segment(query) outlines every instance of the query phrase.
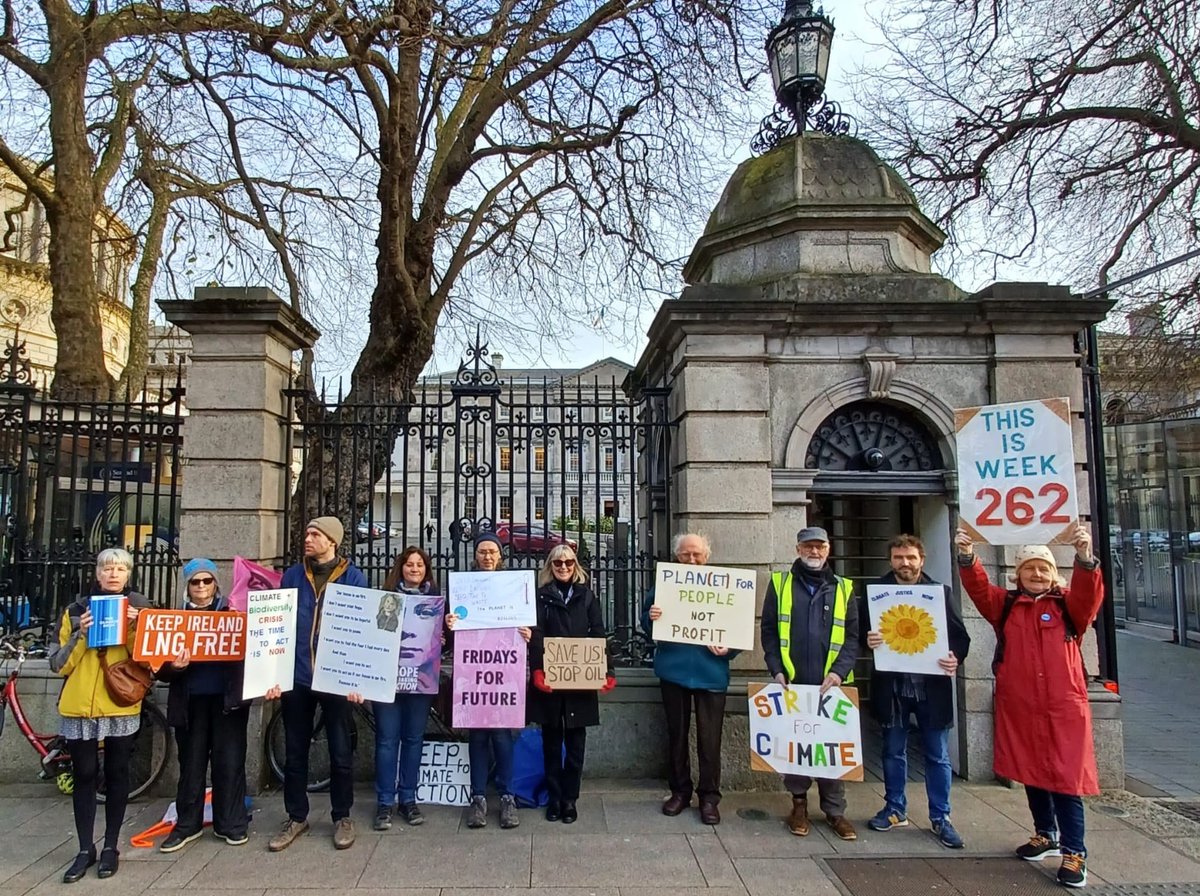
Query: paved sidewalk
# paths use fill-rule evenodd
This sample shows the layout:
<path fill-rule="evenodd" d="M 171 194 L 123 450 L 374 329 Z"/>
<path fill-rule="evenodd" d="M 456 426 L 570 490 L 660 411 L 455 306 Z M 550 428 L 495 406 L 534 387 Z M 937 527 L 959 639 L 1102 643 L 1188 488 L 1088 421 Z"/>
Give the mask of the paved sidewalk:
<path fill-rule="evenodd" d="M 661 787 L 651 782 L 586 782 L 577 824 L 547 823 L 538 810 L 522 810 L 519 829 L 500 831 L 493 804 L 488 828 L 475 832 L 464 827 L 459 809 L 428 807 L 426 825 L 415 828 L 399 825 L 383 835 L 371 832 L 371 793 L 360 790 L 354 816 L 360 830 L 356 846 L 340 853 L 332 848 L 327 796 L 314 795 L 313 830 L 283 853 L 268 854 L 265 844 L 283 817 L 281 797 L 275 793 L 257 800 L 250 843 L 233 848 L 208 835 L 171 856 L 128 846 L 128 837 L 161 818 L 166 799 L 131 806 L 123 840 L 121 872 L 111 881 L 100 881 L 92 874 L 66 892 L 79 896 L 97 892 L 157 896 L 184 889 L 194 896 L 270 896 L 352 890 L 359 896 L 491 896 L 516 889 L 546 896 L 864 896 L 863 880 L 887 883 L 923 869 L 960 869 L 984 874 L 992 892 L 1053 892 L 1054 859 L 1035 866 L 1011 857 L 1011 850 L 1028 836 L 1028 816 L 1022 791 L 998 786 L 954 786 L 954 822 L 967 841 L 966 851 L 946 851 L 929 835 L 921 785 L 910 787 L 913 826 L 882 834 L 867 830 L 864 821 L 882 804 L 880 782 L 849 785 L 849 813 L 860 829 L 859 842 L 843 843 L 820 821 L 807 839 L 790 835 L 782 821 L 791 803 L 785 794 L 732 794 L 721 803 L 722 825 L 703 826 L 695 809 L 670 819 L 660 813 Z M 1121 794 L 1092 802 L 1088 816 L 1091 886 L 1105 892 L 1105 884 L 1187 882 L 1170 892 L 1200 892 L 1200 825 L 1158 809 L 1136 796 Z M 0 790 L 0 896 L 37 896 L 63 892 L 60 875 L 75 853 L 70 801 L 29 785 Z M 846 876 L 854 890 L 838 877 L 838 858 L 875 858 Z M 947 884 L 936 896 L 983 891 Z M 1130 818 L 1117 818 L 1097 806 L 1131 813 Z"/>

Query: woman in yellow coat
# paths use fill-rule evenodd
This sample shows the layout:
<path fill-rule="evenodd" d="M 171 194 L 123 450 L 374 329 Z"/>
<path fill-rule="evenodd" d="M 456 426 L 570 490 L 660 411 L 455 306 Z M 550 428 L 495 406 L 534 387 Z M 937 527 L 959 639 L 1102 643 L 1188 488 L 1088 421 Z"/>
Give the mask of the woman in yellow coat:
<path fill-rule="evenodd" d="M 118 869 L 118 842 L 130 790 L 130 765 L 135 735 L 139 728 L 141 703 L 121 707 L 113 700 L 106 687 L 100 652 L 110 667 L 130 656 L 125 643 L 103 648 L 88 648 L 88 630 L 93 626 L 92 596 L 121 595 L 126 597 L 127 642 L 131 641 L 138 613 L 149 604 L 144 597 L 129 588 L 133 557 L 123 549 L 109 548 L 97 555 L 95 590 L 80 596 L 63 614 L 59 635 L 59 646 L 50 656 L 51 669 L 66 678 L 59 700 L 60 733 L 67 741 L 74 772 L 73 809 L 80 851 L 63 876 L 64 883 L 76 883 L 97 860 L 94 837 L 100 741 L 104 742 L 103 758 L 106 796 L 104 844 L 99 856 L 98 877 L 111 877 Z"/>

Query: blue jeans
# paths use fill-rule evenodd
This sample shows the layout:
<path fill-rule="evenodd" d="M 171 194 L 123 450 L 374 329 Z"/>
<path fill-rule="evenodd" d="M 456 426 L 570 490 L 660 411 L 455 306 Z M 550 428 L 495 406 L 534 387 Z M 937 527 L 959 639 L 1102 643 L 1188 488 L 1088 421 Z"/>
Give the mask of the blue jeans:
<path fill-rule="evenodd" d="M 469 734 L 469 755 L 472 798 L 486 796 L 489 773 L 494 762 L 494 781 L 496 789 L 501 796 L 512 794 L 511 783 L 516 732 L 510 729 L 470 729 Z"/>
<path fill-rule="evenodd" d="M 1026 795 L 1037 833 L 1059 842 L 1063 852 L 1086 856 L 1084 808 L 1081 796 L 1057 793 L 1026 785 Z"/>
<path fill-rule="evenodd" d="M 929 723 L 928 702 L 897 696 L 899 711 L 896 717 L 898 724 L 883 728 L 882 764 L 884 773 L 885 797 L 888 806 L 903 815 L 907 812 L 906 798 L 908 721 L 911 714 L 915 716 L 925 758 L 925 780 L 930 822 L 937 822 L 949 817 L 952 770 L 948 748 L 949 728 L 930 728 Z"/>
<path fill-rule="evenodd" d="M 435 694 L 396 694 L 394 703 L 373 703 L 376 724 L 375 755 L 377 804 L 382 807 L 415 802 L 420 770 L 423 741 L 427 721 Z"/>

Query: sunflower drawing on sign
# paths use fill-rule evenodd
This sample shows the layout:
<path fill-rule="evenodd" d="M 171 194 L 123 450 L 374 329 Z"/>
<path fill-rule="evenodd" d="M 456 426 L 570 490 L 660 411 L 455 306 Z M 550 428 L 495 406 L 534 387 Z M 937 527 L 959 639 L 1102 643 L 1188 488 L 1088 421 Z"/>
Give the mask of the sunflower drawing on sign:
<path fill-rule="evenodd" d="M 930 613 L 916 606 L 901 604 L 890 608 L 881 616 L 879 632 L 885 643 L 895 652 L 909 655 L 922 653 L 936 642 L 938 632 Z"/>

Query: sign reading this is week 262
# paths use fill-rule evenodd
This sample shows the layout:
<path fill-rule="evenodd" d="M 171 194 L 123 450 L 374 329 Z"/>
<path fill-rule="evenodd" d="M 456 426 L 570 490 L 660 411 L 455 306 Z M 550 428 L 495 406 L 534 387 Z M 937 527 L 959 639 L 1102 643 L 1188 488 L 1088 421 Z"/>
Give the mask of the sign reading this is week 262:
<path fill-rule="evenodd" d="M 754 572 L 742 569 L 671 563 L 657 563 L 654 603 L 661 608 L 662 614 L 652 627 L 655 640 L 718 646 L 734 649 L 751 650 L 754 645 L 754 622 L 756 603 L 756 577 Z"/>
<path fill-rule="evenodd" d="M 1078 516 L 1072 429 L 1068 398 L 1057 398 L 960 409 L 955 411 L 959 486 L 960 524 L 974 539 L 995 545 L 1062 542 L 1068 540 Z"/>

